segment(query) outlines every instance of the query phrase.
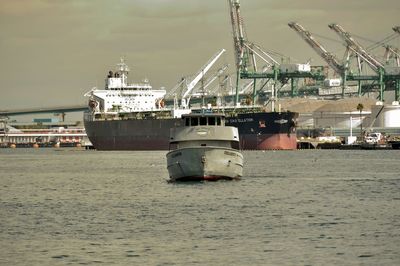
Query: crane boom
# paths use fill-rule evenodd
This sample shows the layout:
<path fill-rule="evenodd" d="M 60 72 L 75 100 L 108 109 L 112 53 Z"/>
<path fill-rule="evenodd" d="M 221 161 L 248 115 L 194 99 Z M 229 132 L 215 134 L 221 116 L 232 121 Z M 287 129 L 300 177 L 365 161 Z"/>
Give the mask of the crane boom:
<path fill-rule="evenodd" d="M 245 47 L 244 46 L 244 42 L 245 38 L 244 37 L 243 20 L 240 13 L 240 5 L 239 0 L 228 0 L 229 3 L 231 20 L 233 37 L 234 41 L 234 46 L 236 55 L 235 58 L 237 67 L 239 68 L 242 66 L 243 62 L 244 51 Z"/>
<path fill-rule="evenodd" d="M 325 60 L 328 64 L 337 74 L 342 75 L 345 70 L 343 66 L 336 58 L 333 54 L 329 52 L 317 41 L 315 39 L 309 31 L 305 30 L 305 28 L 299 24 L 295 22 L 290 22 L 288 25 L 300 35 L 314 50 L 320 56 Z"/>
<path fill-rule="evenodd" d="M 229 65 L 227 64 L 220 68 L 214 73 L 206 80 L 205 80 L 203 84 L 203 88 L 201 88 L 205 90 L 208 87 L 219 77 L 228 69 Z M 198 91 L 199 87 L 197 85 L 196 88 L 191 92 L 195 92 Z"/>
<path fill-rule="evenodd" d="M 244 70 L 246 71 L 249 66 L 252 70 L 257 71 L 256 56 L 264 61 L 270 68 L 274 65 L 279 65 L 278 61 L 275 60 L 271 55 L 266 52 L 259 46 L 253 43 L 249 42 L 246 38 L 243 23 L 243 18 L 241 17 L 239 0 L 228 0 L 230 11 L 232 29 L 232 33 L 234 42 L 235 54 L 236 65 L 238 70 Z"/>
<path fill-rule="evenodd" d="M 393 57 L 396 63 L 397 67 L 400 67 L 400 51 L 396 48 L 393 47 L 389 45 L 386 45 L 385 48 L 385 55 L 384 53 L 385 63 L 388 64 L 389 64 L 390 59 Z"/>
<path fill-rule="evenodd" d="M 345 41 L 347 46 L 353 48 L 356 52 L 360 54 L 365 58 L 366 58 L 369 65 L 375 72 L 379 73 L 380 70 L 385 68 L 384 67 L 382 63 L 381 63 L 373 57 L 351 36 L 351 34 L 344 30 L 344 28 L 337 24 L 331 24 L 330 23 L 329 28 L 333 30 Z"/>
<path fill-rule="evenodd" d="M 217 53 L 200 69 L 193 80 L 187 85 L 187 88 L 185 92 L 182 96 L 182 104 L 185 108 L 188 104 L 188 100 L 186 103 L 186 97 L 191 93 L 193 89 L 196 85 L 204 76 L 207 72 L 218 59 L 218 58 L 227 50 L 223 49 Z"/>

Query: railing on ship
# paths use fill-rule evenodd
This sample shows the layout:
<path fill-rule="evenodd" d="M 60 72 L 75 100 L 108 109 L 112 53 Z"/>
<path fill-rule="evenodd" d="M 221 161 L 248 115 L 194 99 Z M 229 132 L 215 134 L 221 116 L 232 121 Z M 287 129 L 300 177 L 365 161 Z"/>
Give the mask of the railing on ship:
<path fill-rule="evenodd" d="M 161 111 L 149 111 L 143 112 L 145 111 L 137 112 L 132 112 L 122 113 L 124 112 L 116 113 L 104 113 L 104 112 L 92 114 L 85 114 L 85 120 L 88 121 L 109 120 L 123 120 L 144 119 L 161 119 L 172 118 L 172 110 L 163 110 Z"/>

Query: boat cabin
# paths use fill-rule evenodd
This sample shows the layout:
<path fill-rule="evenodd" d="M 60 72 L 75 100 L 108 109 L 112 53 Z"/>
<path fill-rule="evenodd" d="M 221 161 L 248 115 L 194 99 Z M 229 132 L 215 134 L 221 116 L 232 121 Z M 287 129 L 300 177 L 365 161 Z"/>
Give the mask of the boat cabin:
<path fill-rule="evenodd" d="M 171 128 L 170 141 L 170 150 L 188 147 L 221 147 L 230 148 L 238 150 L 239 148 L 239 136 L 237 128 L 229 126 L 225 126 L 225 116 L 222 114 L 212 114 L 192 113 L 190 114 L 181 115 L 184 121 L 180 127 Z"/>

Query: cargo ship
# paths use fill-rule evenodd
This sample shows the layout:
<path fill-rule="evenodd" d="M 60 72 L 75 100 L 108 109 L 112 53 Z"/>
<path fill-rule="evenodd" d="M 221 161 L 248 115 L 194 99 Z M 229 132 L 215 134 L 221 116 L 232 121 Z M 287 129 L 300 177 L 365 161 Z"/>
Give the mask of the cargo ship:
<path fill-rule="evenodd" d="M 182 121 L 181 116 L 192 112 L 200 111 L 187 106 L 181 107 L 176 105 L 166 108 L 164 100 L 167 91 L 162 89 L 154 90 L 147 80 L 140 83 L 127 83 L 129 69 L 122 58 L 115 73 L 109 71 L 105 81 L 105 89 L 93 88 L 84 95 L 89 98 L 88 109 L 84 115 L 84 124 L 87 135 L 94 147 L 99 150 L 168 150 L 170 128 L 181 126 Z M 264 112 L 262 106 L 240 107 L 219 106 L 213 107 L 209 106 L 206 112 L 223 112 L 226 117 L 226 125 L 237 127 L 239 131 L 241 149 L 260 149 L 264 150 L 275 149 L 285 149 L 289 150 L 296 149 L 296 126 L 297 113 L 291 112 Z"/>

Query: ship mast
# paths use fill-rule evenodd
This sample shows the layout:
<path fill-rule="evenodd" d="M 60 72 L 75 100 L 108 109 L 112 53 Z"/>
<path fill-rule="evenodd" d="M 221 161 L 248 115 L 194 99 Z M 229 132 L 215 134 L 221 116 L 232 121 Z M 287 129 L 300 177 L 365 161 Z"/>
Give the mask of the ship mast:
<path fill-rule="evenodd" d="M 122 87 L 126 87 L 127 85 L 127 77 L 129 70 L 129 68 L 125 62 L 124 58 L 122 56 L 120 59 L 120 63 L 117 64 L 118 68 L 118 70 L 121 76 L 122 86 Z"/>

